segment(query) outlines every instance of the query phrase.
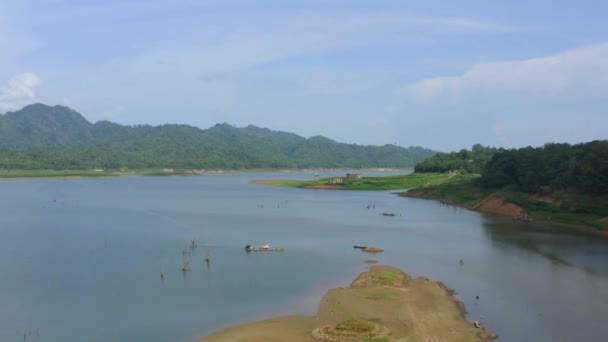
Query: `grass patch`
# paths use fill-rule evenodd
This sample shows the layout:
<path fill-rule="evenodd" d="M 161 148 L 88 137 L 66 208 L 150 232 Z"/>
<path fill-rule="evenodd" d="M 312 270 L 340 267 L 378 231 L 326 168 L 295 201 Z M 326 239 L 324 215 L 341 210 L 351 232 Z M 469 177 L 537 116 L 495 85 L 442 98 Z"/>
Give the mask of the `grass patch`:
<path fill-rule="evenodd" d="M 374 290 L 367 293 L 366 298 L 372 300 L 385 300 L 390 298 L 390 294 L 385 291 L 375 290 Z"/>
<path fill-rule="evenodd" d="M 382 273 L 377 276 L 380 281 L 384 284 L 393 284 L 399 279 L 399 275 L 395 272 L 385 272 L 383 273 Z"/>
<path fill-rule="evenodd" d="M 437 199 L 462 206 L 472 208 L 476 207 L 488 195 L 483 191 L 481 190 L 476 181 L 480 176 L 476 174 L 469 174 L 467 175 L 457 176 L 452 178 L 448 181 L 438 184 L 427 186 L 418 187 L 412 191 L 420 197 Z"/>
<path fill-rule="evenodd" d="M 254 184 L 259 184 L 275 186 L 290 187 L 294 187 L 299 188 L 314 185 L 319 183 L 312 180 L 309 181 L 297 180 L 271 179 L 269 180 L 255 180 L 251 182 Z"/>
<path fill-rule="evenodd" d="M 450 181 L 467 179 L 471 177 L 476 177 L 476 175 L 461 175 L 453 176 L 442 173 L 414 173 L 412 174 L 400 175 L 381 177 L 365 177 L 359 180 L 347 179 L 344 177 L 334 177 L 321 179 L 317 181 L 311 180 L 257 180 L 252 183 L 289 187 L 304 188 L 316 186 L 329 186 L 349 190 L 394 190 L 430 186 L 444 183 Z M 337 178 L 341 178 L 343 183 L 335 183 L 331 181 Z"/>
<path fill-rule="evenodd" d="M 336 330 L 342 330 L 358 332 L 371 332 L 376 327 L 373 323 L 362 320 L 355 318 L 350 318 L 336 325 Z"/>

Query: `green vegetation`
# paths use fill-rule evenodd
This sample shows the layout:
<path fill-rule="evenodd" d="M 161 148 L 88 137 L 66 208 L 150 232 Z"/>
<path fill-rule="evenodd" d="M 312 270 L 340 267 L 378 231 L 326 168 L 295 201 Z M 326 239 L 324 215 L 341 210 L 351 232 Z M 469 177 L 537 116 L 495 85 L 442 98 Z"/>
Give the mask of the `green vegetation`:
<path fill-rule="evenodd" d="M 608 195 L 587 194 L 568 192 L 554 192 L 549 196 L 541 197 L 508 187 L 494 192 L 506 199 L 510 202 L 518 205 L 525 209 L 532 218 L 543 220 L 549 220 L 574 224 L 593 226 L 600 229 L 608 229 Z"/>
<path fill-rule="evenodd" d="M 415 172 L 419 173 L 430 172 L 445 172 L 461 170 L 471 173 L 481 173 L 487 164 L 496 153 L 503 151 L 504 150 L 490 147 L 485 147 L 479 144 L 474 145 L 470 151 L 465 149 L 458 152 L 446 153 L 439 153 L 432 157 L 416 164 L 415 168 Z"/>
<path fill-rule="evenodd" d="M 328 178 L 315 181 L 277 180 L 259 181 L 259 183 L 272 185 L 305 188 L 333 188 L 351 190 L 374 190 L 413 189 L 406 196 L 438 199 L 445 202 L 476 209 L 484 199 L 494 195 L 523 208 L 531 218 L 592 226 L 601 229 L 608 229 L 608 141 L 594 141 L 588 143 L 575 145 L 563 144 L 547 144 L 540 148 L 525 148 L 513 150 L 496 149 L 475 145 L 471 151 L 437 155 L 418 164 L 415 169 L 420 171 L 413 174 L 384 177 L 369 177 L 361 179 L 349 179 L 345 177 Z M 457 171 L 449 173 L 432 173 L 427 171 L 434 169 L 439 170 Z M 476 170 L 481 170 L 481 174 L 471 172 Z"/>
<path fill-rule="evenodd" d="M 545 194 L 551 194 L 557 191 L 581 194 L 608 194 L 608 140 L 573 145 L 565 144 L 547 144 L 539 148 L 528 147 L 515 150 L 508 150 L 495 154 L 483 170 L 482 184 L 487 187 L 492 188 L 514 187 L 527 193 L 538 192 Z"/>
<path fill-rule="evenodd" d="M 339 143 L 320 136 L 307 139 L 291 133 L 274 131 L 253 126 L 239 128 L 223 123 L 205 130 L 186 125 L 138 126 L 123 126 L 105 121 L 92 124 L 72 109 L 61 106 L 52 107 L 41 104 L 34 104 L 15 112 L 0 115 L 0 169 L 19 170 L 47 169 L 60 170 L 84 170 L 101 168 L 106 170 L 168 168 L 193 169 L 228 169 L 232 170 L 266 168 L 357 168 L 388 167 L 401 168 L 412 167 L 418 162 L 434 155 L 434 151 L 418 147 L 404 148 L 392 145 L 376 146 L 367 146 Z"/>
<path fill-rule="evenodd" d="M 385 272 L 377 276 L 379 277 L 379 278 L 382 282 L 390 284 L 394 283 L 395 281 L 399 279 L 399 275 L 397 273 L 393 272 Z"/>
<path fill-rule="evenodd" d="M 385 300 L 390 298 L 390 294 L 386 291 L 382 290 L 371 290 L 366 296 L 367 299 L 376 300 Z"/>
<path fill-rule="evenodd" d="M 440 184 L 415 188 L 412 192 L 416 194 L 420 197 L 429 198 L 436 198 L 448 203 L 456 204 L 462 206 L 470 208 L 476 208 L 482 200 L 486 198 L 489 195 L 478 185 L 478 181 L 481 175 L 474 174 L 463 177 L 459 177 L 451 179 L 450 182 L 445 182 Z"/>
<path fill-rule="evenodd" d="M 608 141 L 594 141 L 587 143 L 574 145 L 564 144 L 547 144 L 539 148 L 528 147 L 510 150 L 496 150 L 490 160 L 483 166 L 481 177 L 472 177 L 468 179 L 460 179 L 431 186 L 425 186 L 416 189 L 408 196 L 433 198 L 474 209 L 486 198 L 493 195 L 501 197 L 507 201 L 523 208 L 531 218 L 592 226 L 601 229 L 608 229 Z M 422 163 L 427 164 L 438 157 L 434 157 Z"/>
<path fill-rule="evenodd" d="M 417 188 L 403 195 L 407 196 L 437 199 L 449 203 L 476 210 L 483 200 L 493 195 L 504 198 L 506 202 L 513 203 L 523 208 L 532 219 L 553 221 L 590 226 L 601 229 L 608 229 L 608 195 L 593 195 L 556 192 L 548 196 L 539 196 L 522 191 L 512 187 L 507 187 L 499 189 L 493 189 L 482 186 L 479 175 L 478 177 L 449 182 L 437 185 Z"/>
<path fill-rule="evenodd" d="M 477 175 L 463 175 L 455 174 L 451 175 L 438 173 L 415 173 L 411 174 L 382 177 L 365 177 L 359 180 L 342 177 L 325 178 L 317 181 L 311 180 L 304 181 L 300 180 L 258 180 L 253 183 L 270 185 L 303 188 L 328 187 L 350 190 L 392 190 L 412 188 L 440 184 L 449 181 L 468 179 Z M 342 183 L 334 183 L 337 178 L 342 179 Z"/>
<path fill-rule="evenodd" d="M 373 323 L 365 321 L 360 319 L 354 318 L 350 318 L 336 325 L 336 330 L 343 330 L 361 332 L 369 332 L 374 330 L 375 326 Z"/>
<path fill-rule="evenodd" d="M 300 180 L 295 180 L 275 179 L 271 179 L 267 180 L 256 180 L 251 183 L 258 184 L 287 187 L 301 188 L 305 188 L 317 184 L 326 184 L 324 183 L 320 183 L 322 180 L 318 183 L 312 180 L 308 181 Z"/>

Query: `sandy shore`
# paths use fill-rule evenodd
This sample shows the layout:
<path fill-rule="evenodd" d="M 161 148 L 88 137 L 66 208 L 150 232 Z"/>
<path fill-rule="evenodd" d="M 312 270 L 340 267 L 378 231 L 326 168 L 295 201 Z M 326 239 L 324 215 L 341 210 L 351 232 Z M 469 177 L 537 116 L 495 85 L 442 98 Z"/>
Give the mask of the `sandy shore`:
<path fill-rule="evenodd" d="M 465 309 L 463 303 L 454 298 L 453 293 L 441 283 L 422 278 L 415 279 L 398 269 L 388 266 L 372 266 L 370 271 L 362 273 L 348 288 L 339 288 L 328 291 L 321 301 L 317 315 L 312 317 L 300 316 L 281 317 L 237 326 L 217 332 L 200 342 L 288 341 L 293 342 L 312 342 L 320 340 L 313 338 L 313 330 L 316 337 L 332 338 L 336 341 L 364 341 L 367 337 L 356 337 L 332 336 L 333 332 L 349 334 L 370 334 L 381 331 L 389 334 L 385 341 L 395 342 L 404 341 L 487 341 L 495 336 L 483 328 L 477 328 L 465 319 Z M 346 331 L 344 327 L 352 327 L 356 325 L 371 326 L 370 331 L 360 329 L 355 332 Z"/>

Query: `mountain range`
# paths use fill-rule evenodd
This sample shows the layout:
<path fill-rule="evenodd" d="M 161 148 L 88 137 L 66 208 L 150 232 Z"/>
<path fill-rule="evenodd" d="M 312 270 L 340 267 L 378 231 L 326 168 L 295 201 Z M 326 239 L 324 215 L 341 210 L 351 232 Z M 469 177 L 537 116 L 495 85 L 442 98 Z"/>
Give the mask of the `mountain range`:
<path fill-rule="evenodd" d="M 107 121 L 92 123 L 76 111 L 68 107 L 56 105 L 32 104 L 20 110 L 0 115 L 0 169 L 28 169 L 47 168 L 51 169 L 136 168 L 172 167 L 177 168 L 220 168 L 233 169 L 256 168 L 324 168 L 413 167 L 416 163 L 434 155 L 435 151 L 415 146 L 405 148 L 393 145 L 373 146 L 340 143 L 321 136 L 307 138 L 291 133 L 272 130 L 251 125 L 241 128 L 224 123 L 205 129 L 185 125 L 169 124 L 157 126 L 144 125 L 126 126 Z"/>

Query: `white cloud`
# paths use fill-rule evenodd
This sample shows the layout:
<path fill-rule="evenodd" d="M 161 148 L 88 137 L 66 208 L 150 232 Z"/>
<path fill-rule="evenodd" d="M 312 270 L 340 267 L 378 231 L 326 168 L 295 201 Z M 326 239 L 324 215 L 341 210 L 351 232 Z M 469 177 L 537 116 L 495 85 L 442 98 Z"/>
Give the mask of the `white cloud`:
<path fill-rule="evenodd" d="M 198 21 L 205 22 L 209 29 L 196 32 L 200 33 L 192 42 L 185 38 L 186 45 L 175 41 L 176 45 L 164 46 L 112 61 L 104 65 L 110 68 L 123 68 L 131 72 L 159 74 L 165 72 L 172 73 L 200 73 L 198 77 L 206 80 L 217 79 L 216 76 L 298 56 L 315 54 L 356 47 L 366 47 L 397 44 L 401 46 L 408 44 L 429 41 L 429 37 L 438 34 L 452 34 L 460 32 L 501 32 L 517 30 L 515 28 L 495 23 L 458 18 L 438 18 L 418 16 L 400 12 L 393 13 L 387 12 L 368 13 L 342 12 L 319 13 L 311 12 L 304 12 L 295 14 L 278 16 L 274 13 L 238 14 L 228 16 L 224 15 L 209 15 L 197 17 Z M 221 26 L 226 22 L 235 22 L 234 26 L 208 37 L 208 31 Z M 185 32 L 186 36 L 193 34 Z"/>
<path fill-rule="evenodd" d="M 0 112 L 15 110 L 19 109 L 26 105 L 37 102 L 37 97 L 36 90 L 41 83 L 41 81 L 35 73 L 31 72 L 27 72 L 14 77 L 4 86 L 0 88 Z"/>
<path fill-rule="evenodd" d="M 454 18 L 437 18 L 417 16 L 403 12 L 381 12 L 363 13 L 339 12 L 301 12 L 276 14 L 272 12 L 207 14 L 184 18 L 187 30 L 182 29 L 179 23 L 175 23 L 177 39 L 139 48 L 128 54 L 79 69 L 71 69 L 56 76 L 63 83 L 70 76 L 79 89 L 70 89 L 70 96 L 80 103 L 94 103 L 100 101 L 100 97 L 88 89 L 93 89 L 111 99 L 96 104 L 98 108 L 106 108 L 107 103 L 130 103 L 130 111 L 137 115 L 143 111 L 138 105 L 151 97 L 164 98 L 170 95 L 166 102 L 178 106 L 176 102 L 187 103 L 191 106 L 227 112 L 235 108 L 235 101 L 243 101 L 243 92 L 267 96 L 273 92 L 269 89 L 278 85 L 262 78 L 258 83 L 248 83 L 249 78 L 243 75 L 271 73 L 266 67 L 274 63 L 296 58 L 361 47 L 368 49 L 415 45 L 421 42 L 426 45 L 433 35 L 449 35 L 462 32 L 468 33 L 507 30 L 502 25 L 479 21 Z M 361 91 L 370 87 L 369 81 L 360 76 L 361 72 L 335 72 L 319 77 L 306 73 L 305 68 L 290 74 L 284 73 L 280 82 L 301 85 L 306 95 L 332 94 L 336 95 Z M 160 117 L 163 112 L 157 108 L 152 110 Z M 101 115 L 104 110 L 93 109 Z M 138 91 L 124 91 L 125 87 Z"/>
<path fill-rule="evenodd" d="M 431 127 L 432 136 L 441 136 L 445 141 L 458 142 L 460 147 L 479 143 L 509 147 L 517 147 L 529 145 L 539 146 L 547 142 L 566 142 L 575 143 L 597 139 L 606 139 L 608 97 L 604 96 L 608 91 L 608 43 L 582 47 L 543 57 L 520 60 L 478 64 L 469 68 L 459 76 L 428 78 L 400 89 L 397 101 L 400 109 L 395 115 L 395 120 L 407 126 L 413 119 L 409 113 L 416 113 L 416 124 L 421 127 Z M 429 139 L 420 132 L 414 130 L 410 132 L 411 138 Z M 454 148 L 449 144 L 441 149 L 449 150 Z"/>
<path fill-rule="evenodd" d="M 555 55 L 516 61 L 485 63 L 471 67 L 459 76 L 429 78 L 418 82 L 408 87 L 408 91 L 417 98 L 425 100 L 444 99 L 455 101 L 464 100 L 470 96 L 478 96 L 488 93 L 522 93 L 537 96 L 557 96 L 570 91 L 585 88 L 608 87 L 608 43 L 604 43 L 566 51 Z"/>

